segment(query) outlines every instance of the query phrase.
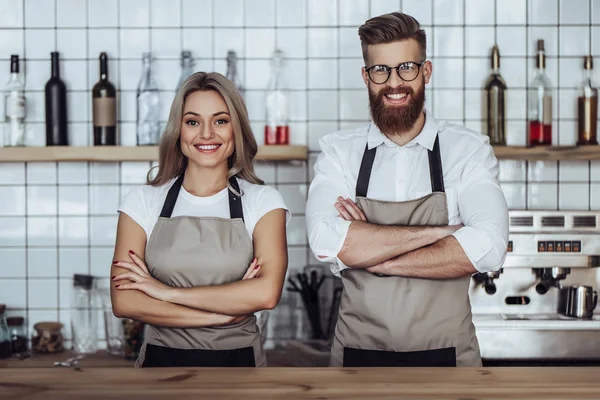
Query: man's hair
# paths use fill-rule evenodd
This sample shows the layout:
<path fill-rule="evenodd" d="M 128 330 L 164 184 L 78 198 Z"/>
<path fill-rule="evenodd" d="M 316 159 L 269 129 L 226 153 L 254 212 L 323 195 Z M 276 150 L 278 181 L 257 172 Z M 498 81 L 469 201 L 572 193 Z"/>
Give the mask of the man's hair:
<path fill-rule="evenodd" d="M 421 52 L 421 60 L 413 60 L 416 61 L 423 61 L 426 57 L 426 33 L 420 26 L 419 22 L 412 16 L 399 12 L 394 12 L 374 17 L 368 20 L 360 27 L 358 31 L 361 43 L 363 58 L 366 66 L 367 62 L 367 45 L 381 44 L 410 39 L 416 40 L 419 45 Z"/>

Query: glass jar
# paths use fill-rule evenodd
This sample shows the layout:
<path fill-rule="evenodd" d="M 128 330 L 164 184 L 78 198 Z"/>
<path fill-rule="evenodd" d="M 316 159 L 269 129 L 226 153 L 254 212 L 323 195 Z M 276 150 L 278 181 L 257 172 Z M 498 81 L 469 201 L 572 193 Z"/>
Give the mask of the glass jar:
<path fill-rule="evenodd" d="M 10 338 L 10 334 L 5 315 L 6 308 L 6 304 L 0 304 L 0 359 L 6 359 L 12 357 L 12 347 Z"/>
<path fill-rule="evenodd" d="M 97 335 L 98 313 L 96 309 L 97 304 L 96 293 L 94 289 L 94 280 L 93 276 L 88 275 L 74 274 L 71 302 L 71 328 L 73 340 L 73 351 L 78 354 L 91 354 L 96 352 L 98 339 Z"/>
<path fill-rule="evenodd" d="M 36 353 L 42 354 L 59 353 L 64 352 L 64 345 L 63 324 L 58 322 L 40 322 L 34 325 L 34 329 L 35 331 L 32 337 L 32 350 Z"/>
<path fill-rule="evenodd" d="M 144 323 L 127 318 L 120 319 L 123 327 L 124 345 L 123 349 L 125 358 L 128 359 L 137 359 L 142 345 L 144 341 L 144 331 L 145 325 Z"/>
<path fill-rule="evenodd" d="M 9 329 L 11 338 L 12 346 L 12 350 L 13 354 L 17 354 L 27 352 L 28 348 L 27 341 L 27 337 L 24 325 L 24 318 L 19 316 L 15 316 L 7 318 L 7 322 Z"/>

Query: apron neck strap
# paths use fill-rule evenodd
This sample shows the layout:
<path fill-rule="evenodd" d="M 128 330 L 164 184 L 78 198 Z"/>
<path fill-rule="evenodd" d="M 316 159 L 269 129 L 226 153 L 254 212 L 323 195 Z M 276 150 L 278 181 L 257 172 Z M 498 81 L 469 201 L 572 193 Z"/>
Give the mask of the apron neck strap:
<path fill-rule="evenodd" d="M 160 217 L 166 218 L 170 218 L 174 209 L 184 176 L 182 173 L 174 183 L 169 190 L 161 211 Z M 230 214 L 231 219 L 240 218 L 244 222 L 244 219 L 241 198 L 233 193 L 230 189 L 228 191 Z M 229 182 L 234 189 L 239 193 L 240 191 L 239 185 L 236 178 L 233 175 L 229 180 Z"/>
<path fill-rule="evenodd" d="M 372 169 L 376 153 L 377 147 L 368 150 L 368 144 L 366 144 L 362 159 L 356 186 L 356 197 L 367 197 L 368 188 Z M 431 183 L 432 187 L 432 192 L 445 192 L 443 176 L 443 171 L 439 147 L 439 137 L 437 134 L 432 151 L 428 151 L 429 166 Z"/>

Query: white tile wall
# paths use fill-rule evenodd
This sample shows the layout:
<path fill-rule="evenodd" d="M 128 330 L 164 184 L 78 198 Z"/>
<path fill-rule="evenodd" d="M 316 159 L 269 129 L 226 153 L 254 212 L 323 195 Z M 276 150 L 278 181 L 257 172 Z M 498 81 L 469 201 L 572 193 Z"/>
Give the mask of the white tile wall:
<path fill-rule="evenodd" d="M 73 144 L 86 145 L 91 142 L 89 89 L 98 79 L 98 52 L 109 52 L 109 76 L 118 88 L 122 145 L 135 145 L 135 91 L 141 74 L 141 52 L 152 51 L 156 59 L 154 66 L 162 94 L 163 119 L 167 114 L 180 71 L 179 52 L 190 49 L 196 58 L 196 69 L 225 72 L 227 50 L 236 50 L 250 116 L 258 141 L 262 145 L 263 101 L 270 71 L 269 57 L 276 46 L 285 52 L 284 78 L 290 100 L 292 143 L 309 145 L 309 163 L 258 163 L 257 174 L 280 191 L 295 215 L 288 228 L 290 269 L 301 268 L 309 262 L 316 262 L 308 249 L 304 221 L 304 205 L 320 138 L 333 130 L 362 126 L 368 119 L 368 99 L 360 72 L 363 62 L 356 28 L 368 17 L 400 9 L 417 17 L 427 31 L 428 55 L 433 61 L 433 79 L 427 91 L 427 103 L 437 118 L 455 121 L 477 130 L 482 129 L 481 88 L 490 71 L 488 57 L 493 43 L 500 44 L 501 72 L 508 85 L 508 142 L 513 145 L 525 144 L 527 86 L 533 76 L 536 39 L 545 39 L 548 73 L 555 91 L 554 137 L 559 144 L 570 145 L 575 139 L 574 96 L 581 77 L 582 56 L 590 52 L 600 58 L 600 1 L 594 0 L 126 0 L 0 0 L 0 82 L 7 81 L 10 54 L 20 54 L 25 75 L 28 105 L 27 132 L 31 145 L 45 145 L 43 91 L 50 72 L 50 51 L 58 50 L 61 57 L 61 73 L 69 90 L 70 137 Z M 129 189 L 144 182 L 151 162 L 118 163 L 0 163 L 0 283 L 0 302 L 7 302 L 11 313 L 26 314 L 30 326 L 44 318 L 68 322 L 72 273 L 87 273 L 107 278 L 113 249 L 118 205 Z M 501 161 L 500 180 L 511 209 L 600 209 L 600 162 L 545 162 Z M 286 294 L 286 306 L 293 305 L 292 315 L 302 307 Z M 278 329 L 294 316 L 279 314 Z M 600 81 L 600 67 L 594 73 Z"/>

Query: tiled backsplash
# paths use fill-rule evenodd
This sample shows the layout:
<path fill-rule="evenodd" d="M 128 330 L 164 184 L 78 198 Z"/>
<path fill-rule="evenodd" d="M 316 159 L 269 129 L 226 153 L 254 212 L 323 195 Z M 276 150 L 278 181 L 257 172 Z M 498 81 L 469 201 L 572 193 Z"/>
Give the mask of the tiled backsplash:
<path fill-rule="evenodd" d="M 482 89 L 489 67 L 488 55 L 494 42 L 500 45 L 501 72 L 508 85 L 508 142 L 516 145 L 525 144 L 526 88 L 533 76 L 535 43 L 538 38 L 546 39 L 548 72 L 554 88 L 554 144 L 572 144 L 575 139 L 575 91 L 582 75 L 583 55 L 591 53 L 600 64 L 600 0 L 87 0 L 0 0 L 0 85 L 8 80 L 10 54 L 20 54 L 25 75 L 28 104 L 27 128 L 29 145 L 45 144 L 43 88 L 50 75 L 50 51 L 59 50 L 62 62 L 61 74 L 67 85 L 71 143 L 84 146 L 91 142 L 91 88 L 98 78 L 98 52 L 109 53 L 109 78 L 118 87 L 121 144 L 135 145 L 135 91 L 141 72 L 141 53 L 150 50 L 156 58 L 154 65 L 163 101 L 163 120 L 166 116 L 180 72 L 179 57 L 181 49 L 190 49 L 196 59 L 196 69 L 225 72 L 227 50 L 238 51 L 241 76 L 251 120 L 259 143 L 263 143 L 264 95 L 270 72 L 269 59 L 275 46 L 285 51 L 285 74 L 291 105 L 291 141 L 310 146 L 309 163 L 259 163 L 258 175 L 280 190 L 295 216 L 288 228 L 291 270 L 315 262 L 307 246 L 304 219 L 304 204 L 321 135 L 338 129 L 363 125 L 368 121 L 368 97 L 359 73 L 362 63 L 357 28 L 369 16 L 401 9 L 417 17 L 428 32 L 428 55 L 433 61 L 433 77 L 427 92 L 427 104 L 437 118 L 458 122 L 480 131 Z M 114 241 L 117 205 L 131 186 L 142 183 L 151 163 L 89 163 L 0 163 L 0 303 L 8 303 L 10 314 L 27 315 L 29 327 L 39 320 L 69 320 L 69 292 L 73 272 L 89 273 L 104 278 L 108 276 Z M 501 162 L 501 181 L 511 208 L 600 209 L 600 162 Z M 271 325 L 271 337 L 284 338 L 307 332 L 297 322 L 301 304 L 287 291 Z M 600 66 L 595 69 L 596 82 L 600 82 Z"/>

